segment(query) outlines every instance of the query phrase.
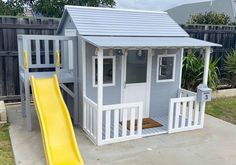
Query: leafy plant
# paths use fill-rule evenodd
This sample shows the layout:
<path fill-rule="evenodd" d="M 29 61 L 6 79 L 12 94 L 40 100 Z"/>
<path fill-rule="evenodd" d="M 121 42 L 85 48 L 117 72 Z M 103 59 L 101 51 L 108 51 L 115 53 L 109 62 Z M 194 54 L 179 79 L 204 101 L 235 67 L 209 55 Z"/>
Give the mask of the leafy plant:
<path fill-rule="evenodd" d="M 203 56 L 198 55 L 198 56 L 194 53 L 188 53 L 188 54 L 184 56 L 183 62 L 182 77 L 182 86 L 186 89 L 190 90 L 195 91 L 197 87 L 200 83 L 202 83 L 204 71 L 204 58 L 201 57 Z M 217 65 L 217 64 L 219 60 L 220 59 L 214 60 L 211 57 L 209 64 L 208 84 L 208 86 L 214 90 L 215 90 L 220 82 L 219 77 L 219 71 Z"/>
<path fill-rule="evenodd" d="M 191 15 L 191 17 L 189 21 L 186 23 L 197 24 L 204 24 L 221 25 L 226 25 L 231 24 L 231 21 L 229 16 L 223 13 L 212 12 L 212 11 L 210 12 L 200 13 L 193 15 Z"/>
<path fill-rule="evenodd" d="M 225 62 L 224 69 L 228 78 L 229 81 L 232 87 L 235 88 L 236 86 L 236 50 L 231 51 L 233 52 L 227 53 L 227 56 L 225 58 Z"/>

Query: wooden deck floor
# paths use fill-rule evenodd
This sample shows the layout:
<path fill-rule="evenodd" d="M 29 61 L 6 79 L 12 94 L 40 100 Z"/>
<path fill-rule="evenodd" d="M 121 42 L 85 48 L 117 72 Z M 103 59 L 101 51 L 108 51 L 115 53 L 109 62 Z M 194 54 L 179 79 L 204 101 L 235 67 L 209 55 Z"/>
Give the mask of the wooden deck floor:
<path fill-rule="evenodd" d="M 142 136 L 144 137 L 156 135 L 163 134 L 167 133 L 168 127 L 168 116 L 159 116 L 161 117 L 151 118 L 154 120 L 158 122 L 164 126 L 159 127 L 144 129 L 142 131 Z M 110 134 L 112 139 L 114 136 L 114 125 L 111 125 Z M 122 126 L 120 123 L 119 128 L 119 137 L 123 136 L 122 135 Z M 103 129 L 102 133 L 103 131 L 102 139 L 105 139 L 105 125 L 103 125 Z M 126 134 L 129 135 L 130 135 L 130 130 L 129 132 L 128 128 Z M 135 134 L 137 133 L 135 130 Z"/>
<path fill-rule="evenodd" d="M 142 130 L 142 134 L 144 136 L 142 137 L 155 135 L 167 133 L 168 127 L 168 116 L 160 116 L 162 117 L 151 118 L 154 120 L 158 122 L 164 126 L 159 127 L 144 129 Z"/>

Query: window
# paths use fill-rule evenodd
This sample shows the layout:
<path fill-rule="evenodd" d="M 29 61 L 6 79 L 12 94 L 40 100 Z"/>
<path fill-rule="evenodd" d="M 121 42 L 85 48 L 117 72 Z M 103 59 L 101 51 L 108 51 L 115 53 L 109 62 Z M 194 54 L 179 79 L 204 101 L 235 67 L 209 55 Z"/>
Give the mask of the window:
<path fill-rule="evenodd" d="M 126 72 L 126 82 L 127 84 L 138 83 L 146 83 L 147 77 L 147 50 L 144 50 L 140 52 L 143 54 L 139 55 L 138 56 L 138 51 L 134 50 L 129 50 L 128 57 L 127 55 Z"/>
<path fill-rule="evenodd" d="M 159 55 L 157 59 L 157 82 L 163 82 L 174 81 L 175 79 L 175 67 L 176 59 L 176 55 Z"/>
<path fill-rule="evenodd" d="M 103 82 L 104 86 L 114 86 L 115 84 L 115 57 L 113 56 L 105 56 L 103 60 Z M 94 56 L 93 59 L 93 86 L 96 87 L 97 85 L 98 79 L 97 74 L 98 76 L 98 62 L 97 57 Z"/>

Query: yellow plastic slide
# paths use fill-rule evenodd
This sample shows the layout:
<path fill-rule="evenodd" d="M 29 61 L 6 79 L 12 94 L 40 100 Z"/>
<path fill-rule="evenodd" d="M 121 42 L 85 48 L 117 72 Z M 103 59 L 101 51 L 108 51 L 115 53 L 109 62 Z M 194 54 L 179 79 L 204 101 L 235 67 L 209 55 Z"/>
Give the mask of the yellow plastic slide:
<path fill-rule="evenodd" d="M 35 104 L 36 110 L 40 124 L 41 131 L 43 142 L 46 160 L 48 165 L 83 165 L 84 163 L 79 151 L 69 113 L 62 96 L 60 91 L 59 86 L 58 80 L 55 74 L 53 78 L 37 78 L 31 77 L 31 83 Z"/>

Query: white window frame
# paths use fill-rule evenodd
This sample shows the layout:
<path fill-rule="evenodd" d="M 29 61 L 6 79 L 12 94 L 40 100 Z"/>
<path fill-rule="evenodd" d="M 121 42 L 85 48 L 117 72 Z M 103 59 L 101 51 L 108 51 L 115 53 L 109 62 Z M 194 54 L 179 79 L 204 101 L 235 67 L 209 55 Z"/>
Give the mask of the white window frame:
<path fill-rule="evenodd" d="M 112 66 L 113 64 L 112 69 L 112 75 L 113 73 L 112 78 L 112 83 L 104 84 L 103 85 L 104 87 L 115 86 L 115 85 L 116 69 L 115 71 L 116 67 L 116 57 L 114 56 L 105 56 L 104 55 L 103 60 L 106 59 L 112 59 Z M 93 56 L 92 59 L 92 75 L 93 87 L 97 87 L 97 84 L 95 82 L 95 60 L 99 58 L 97 56 Z"/>
<path fill-rule="evenodd" d="M 157 68 L 156 77 L 156 81 L 157 83 L 162 82 L 171 82 L 175 81 L 175 72 L 176 68 L 175 70 L 176 66 L 176 54 L 161 54 L 163 55 L 158 55 L 157 58 Z M 160 59 L 163 57 L 172 57 L 174 58 L 173 63 L 172 79 L 169 79 L 159 80 L 159 71 L 160 65 L 159 67 L 160 63 Z"/>

